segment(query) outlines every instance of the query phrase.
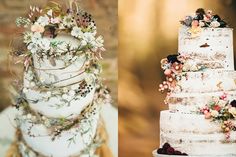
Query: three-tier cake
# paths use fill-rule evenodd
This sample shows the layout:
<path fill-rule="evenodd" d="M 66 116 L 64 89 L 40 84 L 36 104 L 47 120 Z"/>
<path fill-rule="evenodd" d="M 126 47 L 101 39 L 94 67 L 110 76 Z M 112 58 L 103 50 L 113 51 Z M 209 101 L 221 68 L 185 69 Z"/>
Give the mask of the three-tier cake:
<path fill-rule="evenodd" d="M 157 150 L 157 154 L 174 155 L 182 155 L 212 157 L 220 156 L 225 157 L 236 156 L 236 119 L 236 100 L 236 73 L 234 69 L 233 40 L 233 29 L 229 28 L 226 23 L 217 15 L 212 14 L 212 11 L 208 10 L 207 12 L 203 9 L 197 9 L 195 16 L 186 16 L 181 22 L 182 26 L 179 30 L 178 47 L 178 55 L 171 55 L 161 61 L 162 68 L 164 72 L 166 79 L 159 87 L 160 91 L 168 91 L 165 103 L 169 105 L 169 110 L 161 111 L 160 118 L 160 144 L 161 148 Z"/>

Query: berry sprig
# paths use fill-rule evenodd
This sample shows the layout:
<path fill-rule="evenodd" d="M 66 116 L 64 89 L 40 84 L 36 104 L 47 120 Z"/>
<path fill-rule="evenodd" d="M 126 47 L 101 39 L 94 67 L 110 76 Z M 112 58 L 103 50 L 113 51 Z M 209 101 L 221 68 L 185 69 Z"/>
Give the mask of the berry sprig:
<path fill-rule="evenodd" d="M 222 132 L 225 133 L 226 140 L 227 142 L 230 138 L 230 132 L 232 131 L 236 131 L 236 127 L 234 123 L 231 121 L 234 120 L 236 117 L 236 100 L 234 100 L 230 102 L 227 98 L 227 93 L 223 93 L 219 98 L 213 98 L 213 100 L 199 110 L 201 114 L 204 114 L 205 118 L 213 121 L 219 122 L 221 126 Z"/>

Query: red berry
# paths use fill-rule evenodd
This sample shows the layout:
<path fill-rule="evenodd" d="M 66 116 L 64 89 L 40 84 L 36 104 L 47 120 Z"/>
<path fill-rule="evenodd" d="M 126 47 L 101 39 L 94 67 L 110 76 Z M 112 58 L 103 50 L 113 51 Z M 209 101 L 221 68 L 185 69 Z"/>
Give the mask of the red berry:
<path fill-rule="evenodd" d="M 174 149 L 173 147 L 169 147 L 167 150 L 167 154 L 170 155 L 174 155 L 175 150 Z"/>
<path fill-rule="evenodd" d="M 166 154 L 166 152 L 163 148 L 159 148 L 157 151 L 158 154 Z"/>
<path fill-rule="evenodd" d="M 183 154 L 179 151 L 176 151 L 175 150 L 174 155 L 180 155 Z"/>
<path fill-rule="evenodd" d="M 182 153 L 182 156 L 188 156 L 188 154 L 184 153 Z"/>
<path fill-rule="evenodd" d="M 170 144 L 169 143 L 165 143 L 162 147 L 165 151 L 166 150 L 170 147 Z"/>

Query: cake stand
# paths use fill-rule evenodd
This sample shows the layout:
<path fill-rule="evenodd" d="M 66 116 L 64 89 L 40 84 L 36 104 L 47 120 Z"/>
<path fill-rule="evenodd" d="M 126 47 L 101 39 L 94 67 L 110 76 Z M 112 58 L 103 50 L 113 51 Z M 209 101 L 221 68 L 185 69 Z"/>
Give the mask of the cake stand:
<path fill-rule="evenodd" d="M 152 152 L 153 157 L 183 157 L 185 156 L 177 155 L 167 155 L 159 154 L 157 153 L 157 149 Z M 185 157 L 235 157 L 235 155 L 216 155 L 212 156 L 206 155 L 200 155 L 198 156 L 194 155 L 196 156 L 190 155 L 192 156 L 189 155 Z"/>

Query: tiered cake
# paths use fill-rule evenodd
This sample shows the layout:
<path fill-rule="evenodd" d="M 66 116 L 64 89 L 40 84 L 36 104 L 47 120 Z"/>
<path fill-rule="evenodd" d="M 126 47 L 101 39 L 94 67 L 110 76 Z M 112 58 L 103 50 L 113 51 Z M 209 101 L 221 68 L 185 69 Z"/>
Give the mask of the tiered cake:
<path fill-rule="evenodd" d="M 24 59 L 25 70 L 23 80 L 23 84 L 14 104 L 19 110 L 19 115 L 15 118 L 18 124 L 17 143 L 19 151 L 22 157 L 89 157 L 93 156 L 96 150 L 104 141 L 100 136 L 104 130 L 99 114 L 100 106 L 108 101 L 110 98 L 107 90 L 103 88 L 98 76 L 101 69 L 97 62 L 101 57 L 101 52 L 104 51 L 103 44 L 103 40 L 101 36 L 97 37 L 96 32 L 96 25 L 89 14 L 79 9 L 77 5 L 71 2 L 67 11 L 63 11 L 63 8 L 57 3 L 51 2 L 43 9 L 36 7 L 30 7 L 30 11 L 27 18 L 18 18 L 16 22 L 18 26 L 23 26 L 27 29 L 23 32 L 25 51 L 18 50 L 16 54 Z"/>
<path fill-rule="evenodd" d="M 169 110 L 161 111 L 160 120 L 160 144 L 162 148 L 158 149 L 157 154 L 178 155 L 182 155 L 211 157 L 221 156 L 223 157 L 236 156 L 236 134 L 235 130 L 236 120 L 236 100 L 236 73 L 234 69 L 233 42 L 233 30 L 227 27 L 227 24 L 217 15 L 213 15 L 211 10 L 206 12 L 199 8 L 194 16 L 188 16 L 181 21 L 182 25 L 179 31 L 179 39 L 178 55 L 171 55 L 161 61 L 162 67 L 165 73 L 166 79 L 160 86 L 160 91 L 168 90 L 165 102 L 169 106 Z"/>

